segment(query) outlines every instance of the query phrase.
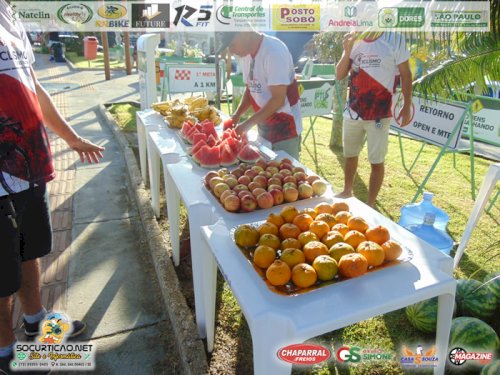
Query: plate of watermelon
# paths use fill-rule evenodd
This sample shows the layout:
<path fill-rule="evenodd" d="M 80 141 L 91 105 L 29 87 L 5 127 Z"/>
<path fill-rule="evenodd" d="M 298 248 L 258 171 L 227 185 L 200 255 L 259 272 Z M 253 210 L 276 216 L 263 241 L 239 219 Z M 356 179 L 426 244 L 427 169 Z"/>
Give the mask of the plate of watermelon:
<path fill-rule="evenodd" d="M 202 167 L 207 168 L 215 168 L 220 166 L 227 167 L 243 162 L 251 164 L 261 157 L 262 155 L 257 147 L 250 144 L 245 136 L 238 136 L 234 129 L 225 129 L 219 137 L 213 122 L 206 120 L 195 124 L 186 120 L 178 134 L 184 143 L 192 145 L 186 148 L 187 153 L 191 156 L 192 160 Z"/>

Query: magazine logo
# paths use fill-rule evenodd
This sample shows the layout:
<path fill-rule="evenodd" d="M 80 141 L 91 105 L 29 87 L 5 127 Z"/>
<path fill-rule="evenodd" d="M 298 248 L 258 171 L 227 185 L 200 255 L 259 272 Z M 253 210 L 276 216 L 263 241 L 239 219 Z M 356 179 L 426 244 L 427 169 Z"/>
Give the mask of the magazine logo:
<path fill-rule="evenodd" d="M 425 351 L 422 345 L 418 344 L 415 352 L 409 349 L 405 346 L 403 346 L 402 351 L 402 356 L 400 362 L 403 367 L 420 368 L 429 368 L 437 366 L 438 357 L 436 355 L 436 349 L 434 345 L 429 349 Z"/>
<path fill-rule="evenodd" d="M 67 4 L 63 6 L 57 11 L 57 15 L 58 19 L 64 23 L 69 24 L 83 24 L 88 22 L 92 19 L 93 15 L 92 9 L 88 6 L 82 3 L 78 4 Z"/>
<path fill-rule="evenodd" d="M 137 4 L 133 3 L 132 6 L 132 27 L 137 28 L 170 28 L 170 4 L 160 3 L 155 3 Z"/>
<path fill-rule="evenodd" d="M 329 359 L 331 355 L 330 351 L 326 348 L 322 346 L 313 344 L 294 344 L 285 347 L 278 350 L 277 355 L 280 360 L 290 363 L 294 364 L 311 365 L 320 363 L 325 361 Z"/>
<path fill-rule="evenodd" d="M 450 352 L 448 358 L 451 363 L 456 366 L 460 366 L 471 360 L 474 361 L 479 361 L 479 364 L 483 365 L 491 362 L 493 358 L 493 353 L 483 352 L 468 352 L 464 349 L 459 347 L 454 347 Z"/>
<path fill-rule="evenodd" d="M 127 8 L 122 5 L 118 4 L 107 4 L 100 7 L 99 7 L 97 12 L 100 17 L 107 19 L 117 19 L 122 18 L 127 15 Z"/>
<path fill-rule="evenodd" d="M 211 5 L 201 5 L 199 10 L 196 8 L 187 5 L 183 5 L 175 8 L 176 14 L 173 23 L 176 27 L 180 23 L 187 27 L 204 27 L 208 26 L 211 17 L 213 6 Z M 193 17 L 197 12 L 198 16 Z"/>

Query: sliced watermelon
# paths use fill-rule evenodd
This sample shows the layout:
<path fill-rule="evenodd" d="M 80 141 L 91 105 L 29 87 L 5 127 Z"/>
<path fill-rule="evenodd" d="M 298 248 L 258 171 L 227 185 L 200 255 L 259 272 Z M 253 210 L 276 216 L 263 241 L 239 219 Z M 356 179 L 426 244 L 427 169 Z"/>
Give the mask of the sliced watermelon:
<path fill-rule="evenodd" d="M 210 146 L 215 146 L 218 142 L 218 141 L 213 135 L 209 135 L 207 140 L 207 144 Z"/>
<path fill-rule="evenodd" d="M 224 120 L 223 125 L 223 130 L 225 131 L 226 129 L 230 129 L 234 127 L 233 121 L 232 118 L 227 118 L 229 119 Z"/>
<path fill-rule="evenodd" d="M 252 145 L 246 144 L 239 152 L 237 156 L 241 161 L 248 163 L 254 163 L 260 156 L 260 155 L 257 148 L 256 147 Z"/>
<path fill-rule="evenodd" d="M 207 168 L 215 168 L 219 166 L 221 161 L 220 156 L 220 147 L 218 146 L 215 146 L 211 147 L 201 155 L 200 160 L 200 166 Z M 203 148 L 199 151 L 203 151 L 204 149 Z"/>
<path fill-rule="evenodd" d="M 213 122 L 208 120 L 206 120 L 201 123 L 201 124 L 203 127 L 203 132 L 209 136 L 211 135 L 217 140 L 218 140 L 218 136 L 216 130 L 215 131 L 215 126 Z"/>
<path fill-rule="evenodd" d="M 197 123 L 196 122 L 195 127 L 199 132 L 203 132 L 203 125 L 202 127 L 201 123 Z"/>
<path fill-rule="evenodd" d="M 193 135 L 192 145 L 193 143 L 194 145 L 199 142 L 197 141 L 204 140 L 205 140 L 207 144 L 208 139 L 207 135 L 203 133 L 197 133 Z"/>
<path fill-rule="evenodd" d="M 203 145 L 202 147 L 195 152 L 193 152 L 192 158 L 195 162 L 199 164 L 201 163 L 201 159 L 209 152 L 211 148 L 207 145 Z"/>
<path fill-rule="evenodd" d="M 231 138 L 232 137 L 230 129 L 227 129 L 229 130 L 225 130 L 223 133 L 222 138 L 224 140 L 228 138 Z"/>
<path fill-rule="evenodd" d="M 193 155 L 194 154 L 204 146 L 208 144 L 207 143 L 206 140 L 203 139 L 199 141 L 191 148 L 191 153 L 189 154 Z"/>
<path fill-rule="evenodd" d="M 181 136 L 185 139 L 187 139 L 188 135 L 195 131 L 195 127 L 189 122 L 188 121 L 184 122 L 180 132 Z"/>
<path fill-rule="evenodd" d="M 233 153 L 237 155 L 240 149 L 239 145 L 237 140 L 231 137 L 229 139 L 228 137 L 225 141 L 227 144 L 231 149 Z"/>
<path fill-rule="evenodd" d="M 194 137 L 196 134 L 200 134 L 200 132 L 198 132 L 195 128 L 195 130 L 187 135 L 186 141 L 191 144 L 194 144 Z"/>
<path fill-rule="evenodd" d="M 236 153 L 233 152 L 231 148 L 228 144 L 224 144 L 221 146 L 220 161 L 221 166 L 230 166 L 238 163 L 239 162 L 237 156 L 236 158 Z"/>

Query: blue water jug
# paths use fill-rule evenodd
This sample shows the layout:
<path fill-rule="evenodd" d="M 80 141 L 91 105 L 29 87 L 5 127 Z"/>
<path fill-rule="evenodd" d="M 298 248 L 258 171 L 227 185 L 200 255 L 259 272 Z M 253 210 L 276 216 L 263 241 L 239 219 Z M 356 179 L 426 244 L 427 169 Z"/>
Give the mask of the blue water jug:
<path fill-rule="evenodd" d="M 454 243 L 453 239 L 447 234 L 447 232 L 439 229 L 434 226 L 436 217 L 434 213 L 426 213 L 424 217 L 423 223 L 419 224 L 414 224 L 404 227 L 407 229 L 418 237 L 439 250 L 448 255 L 449 255 Z"/>
<path fill-rule="evenodd" d="M 433 213 L 435 216 L 435 221 L 434 226 L 439 229 L 446 231 L 446 228 L 449 218 L 446 212 L 432 204 L 433 193 L 429 192 L 424 192 L 422 201 L 418 203 L 408 204 L 402 207 L 400 211 L 402 213 L 398 224 L 404 227 L 414 224 L 421 224 L 424 220 L 425 213 Z"/>

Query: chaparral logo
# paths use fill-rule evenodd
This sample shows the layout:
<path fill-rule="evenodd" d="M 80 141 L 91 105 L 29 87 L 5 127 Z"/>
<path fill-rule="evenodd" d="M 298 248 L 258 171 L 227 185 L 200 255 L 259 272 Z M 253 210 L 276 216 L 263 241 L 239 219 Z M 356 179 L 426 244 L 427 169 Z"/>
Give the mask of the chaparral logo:
<path fill-rule="evenodd" d="M 92 19 L 93 15 L 92 9 L 88 6 L 82 3 L 78 4 L 67 4 L 61 7 L 57 12 L 57 16 L 63 23 L 70 24 L 83 24 L 88 22 Z"/>
<path fill-rule="evenodd" d="M 460 366 L 464 364 L 469 360 L 478 361 L 482 365 L 486 364 L 491 362 L 493 358 L 493 354 L 486 352 L 467 352 L 464 348 L 456 347 L 451 350 L 448 357 L 449 360 L 453 365 Z"/>
<path fill-rule="evenodd" d="M 107 19 L 118 19 L 123 17 L 126 16 L 127 12 L 127 8 L 120 4 L 118 4 L 112 3 L 114 4 L 109 4 L 103 5 L 99 7 L 97 12 L 100 17 Z"/>
<path fill-rule="evenodd" d="M 330 351 L 326 348 L 322 346 L 313 344 L 293 344 L 280 349 L 277 353 L 278 358 L 284 361 L 289 363 L 296 364 L 311 365 L 320 363 L 325 361 L 329 359 L 331 355 Z"/>

